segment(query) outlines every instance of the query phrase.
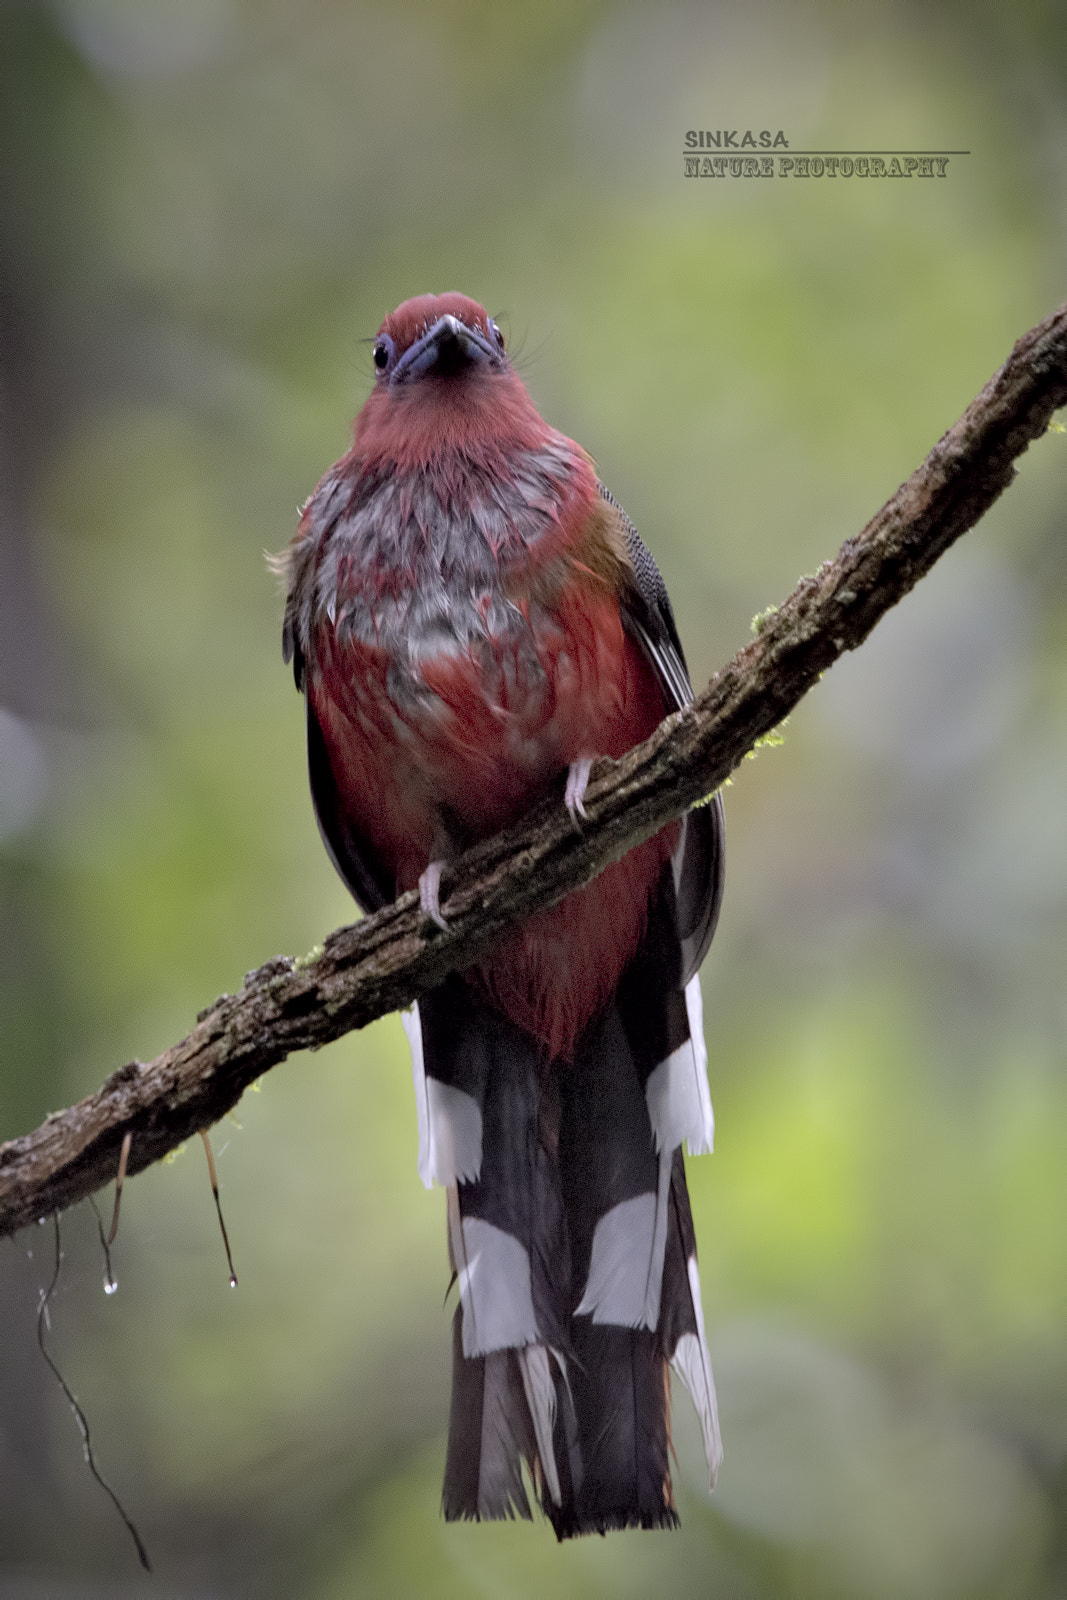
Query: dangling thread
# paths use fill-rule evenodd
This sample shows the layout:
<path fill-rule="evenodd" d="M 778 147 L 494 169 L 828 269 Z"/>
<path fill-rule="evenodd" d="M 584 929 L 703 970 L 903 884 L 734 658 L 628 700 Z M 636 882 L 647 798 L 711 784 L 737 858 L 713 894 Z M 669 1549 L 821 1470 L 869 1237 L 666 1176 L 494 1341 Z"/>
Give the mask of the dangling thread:
<path fill-rule="evenodd" d="M 107 1247 L 114 1242 L 118 1228 L 122 1190 L 125 1179 L 128 1159 L 132 1142 L 132 1131 L 128 1130 L 124 1135 L 121 1148 L 116 1180 L 114 1206 L 110 1230 L 107 1239 Z"/>
<path fill-rule="evenodd" d="M 45 1328 L 48 1323 L 48 1305 L 57 1287 L 63 1258 L 61 1248 L 59 1216 L 57 1211 L 53 1216 L 55 1249 L 54 1272 L 48 1288 L 41 1293 L 37 1319 L 37 1340 L 41 1354 L 62 1390 L 75 1417 L 82 1436 L 85 1460 L 92 1476 L 107 1494 L 134 1541 L 141 1565 L 148 1572 L 152 1571 L 148 1554 L 136 1528 L 115 1491 L 99 1471 L 93 1452 L 87 1418 L 45 1345 Z"/>
<path fill-rule="evenodd" d="M 234 1270 L 230 1246 L 221 1208 L 217 1175 L 212 1149 L 207 1133 L 201 1129 L 201 1135 L 206 1153 L 209 1175 L 219 1223 L 225 1248 L 230 1277 L 230 1286 L 236 1288 L 238 1284 L 237 1276 Z"/>

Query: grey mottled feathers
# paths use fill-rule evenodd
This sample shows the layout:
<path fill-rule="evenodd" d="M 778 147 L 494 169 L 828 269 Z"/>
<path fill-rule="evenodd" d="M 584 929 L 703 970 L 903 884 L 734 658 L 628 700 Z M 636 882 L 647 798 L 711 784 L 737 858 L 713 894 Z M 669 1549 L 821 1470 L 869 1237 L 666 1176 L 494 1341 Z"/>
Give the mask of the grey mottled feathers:
<path fill-rule="evenodd" d="M 602 497 L 618 515 L 637 584 L 621 598 L 622 621 L 657 675 L 668 700 L 678 709 L 694 698 L 669 596 L 655 560 L 622 507 L 601 482 L 597 486 Z M 722 901 L 724 860 L 724 824 L 721 797 L 717 795 L 706 805 L 687 814 L 686 837 L 676 876 L 679 929 L 685 952 L 685 980 L 698 970 L 712 939 Z M 310 698 L 305 695 L 310 788 L 320 832 L 333 864 L 364 911 L 370 914 L 395 897 L 395 887 L 376 859 L 370 843 L 350 824 L 341 808 L 323 737 Z M 300 640 L 301 624 L 293 601 L 297 585 L 294 573 L 283 628 L 283 652 L 286 662 L 292 661 L 297 688 L 306 691 L 304 655 Z M 334 485 L 325 486 L 324 502 L 337 519 L 343 514 Z M 329 525 L 321 523 L 320 538 L 329 534 Z M 310 548 L 297 559 L 314 559 Z"/>

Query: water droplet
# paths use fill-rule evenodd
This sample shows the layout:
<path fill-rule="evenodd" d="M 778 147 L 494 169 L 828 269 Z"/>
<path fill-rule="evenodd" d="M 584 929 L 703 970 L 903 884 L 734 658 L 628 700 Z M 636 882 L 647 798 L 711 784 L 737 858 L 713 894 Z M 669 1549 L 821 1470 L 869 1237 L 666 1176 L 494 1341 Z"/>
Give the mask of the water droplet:
<path fill-rule="evenodd" d="M 37 1219 L 37 1225 L 41 1227 L 45 1226 L 48 1217 L 42 1216 Z"/>
<path fill-rule="evenodd" d="M 118 1282 L 114 1279 L 109 1280 L 105 1279 L 104 1284 L 104 1291 L 106 1295 L 111 1296 L 118 1290 Z"/>
<path fill-rule="evenodd" d="M 238 1285 L 238 1281 L 236 1275 L 231 1273 L 230 1280 L 230 1287 L 235 1289 Z"/>

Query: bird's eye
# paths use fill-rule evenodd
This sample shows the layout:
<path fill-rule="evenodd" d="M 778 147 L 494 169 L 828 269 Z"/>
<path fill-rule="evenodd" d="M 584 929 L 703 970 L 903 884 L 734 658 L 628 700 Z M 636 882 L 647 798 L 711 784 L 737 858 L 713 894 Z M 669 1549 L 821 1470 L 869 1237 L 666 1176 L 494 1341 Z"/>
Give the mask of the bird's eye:
<path fill-rule="evenodd" d="M 498 349 L 503 352 L 505 343 L 504 336 L 500 328 L 496 322 L 489 318 L 488 326 L 489 331 Z"/>
<path fill-rule="evenodd" d="M 387 337 L 382 337 L 375 342 L 373 350 L 373 359 L 376 369 L 380 372 L 384 372 L 389 365 L 394 352 L 393 341 Z"/>

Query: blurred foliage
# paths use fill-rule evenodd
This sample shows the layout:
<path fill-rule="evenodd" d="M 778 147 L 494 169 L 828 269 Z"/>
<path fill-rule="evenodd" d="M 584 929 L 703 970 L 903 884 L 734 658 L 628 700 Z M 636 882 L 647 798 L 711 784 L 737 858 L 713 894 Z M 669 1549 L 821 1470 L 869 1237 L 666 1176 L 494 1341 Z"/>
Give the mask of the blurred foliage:
<path fill-rule="evenodd" d="M 353 911 L 319 844 L 305 790 L 300 703 L 279 657 L 280 601 L 261 556 L 288 541 L 298 505 L 340 450 L 371 377 L 365 337 L 409 293 L 460 287 L 499 315 L 541 410 L 586 445 L 658 554 L 698 683 L 747 638 L 750 620 L 860 527 L 953 420 L 1022 333 L 1062 298 L 1067 218 L 1067 23 L 1054 0 L 1016 4 L 724 6 L 325 0 L 0 0 L 0 1138 L 25 1131 L 134 1055 L 145 1059 L 184 1033 L 197 1009 L 277 950 L 302 953 Z M 214 1134 L 240 1289 L 230 1293 L 199 1143 L 129 1185 L 115 1257 L 121 1292 L 106 1299 L 92 1212 L 64 1218 L 65 1271 L 51 1309 L 51 1343 L 89 1414 L 99 1458 L 141 1526 L 160 1576 L 150 1585 L 82 1461 L 77 1430 L 35 1348 L 34 1319 L 52 1255 L 43 1229 L 0 1245 L 0 1596 L 539 1596 L 1050 1600 L 1067 1592 L 1067 985 L 1067 596 L 1064 437 L 1035 444 L 1008 496 L 854 657 L 842 662 L 730 789 L 728 900 L 704 980 L 719 1154 L 689 1164 L 727 1455 L 711 1500 L 684 1397 L 675 1419 L 683 1532 L 555 1545 L 546 1527 L 448 1527 L 438 1516 L 450 1361 L 441 1196 L 418 1185 L 406 1051 L 396 1018 L 273 1072 Z M 965 148 L 942 181 L 685 181 L 686 128 L 783 128 L 794 148 Z"/>

